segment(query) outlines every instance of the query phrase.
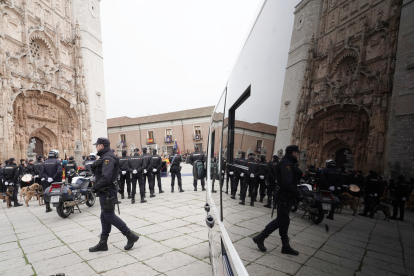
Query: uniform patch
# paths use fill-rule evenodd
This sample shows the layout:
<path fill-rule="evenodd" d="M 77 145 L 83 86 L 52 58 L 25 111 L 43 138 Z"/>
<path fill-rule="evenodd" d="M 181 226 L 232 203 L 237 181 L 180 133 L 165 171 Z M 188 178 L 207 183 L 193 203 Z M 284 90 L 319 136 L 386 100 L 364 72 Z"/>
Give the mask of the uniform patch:
<path fill-rule="evenodd" d="M 289 171 L 291 171 L 291 167 L 290 166 L 286 166 L 286 170 Z"/>
<path fill-rule="evenodd" d="M 104 160 L 104 165 L 109 165 L 109 160 Z"/>

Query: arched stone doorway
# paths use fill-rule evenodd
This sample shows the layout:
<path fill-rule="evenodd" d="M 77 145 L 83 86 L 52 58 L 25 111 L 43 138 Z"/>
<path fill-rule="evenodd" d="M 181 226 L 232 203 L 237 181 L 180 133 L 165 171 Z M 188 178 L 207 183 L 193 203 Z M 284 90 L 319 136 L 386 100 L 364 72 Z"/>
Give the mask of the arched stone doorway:
<path fill-rule="evenodd" d="M 336 167 L 339 168 L 344 165 L 347 164 L 347 155 L 344 153 L 351 153 L 351 150 L 346 148 L 344 148 L 339 150 L 338 150 L 335 155 L 335 159 Z"/>
<path fill-rule="evenodd" d="M 29 139 L 29 144 L 31 140 L 32 142 L 32 139 L 35 139 L 35 146 L 34 153 L 36 153 L 36 156 L 43 155 L 41 156 L 45 156 L 44 153 L 43 141 L 39 138 L 37 137 L 33 137 Z"/>

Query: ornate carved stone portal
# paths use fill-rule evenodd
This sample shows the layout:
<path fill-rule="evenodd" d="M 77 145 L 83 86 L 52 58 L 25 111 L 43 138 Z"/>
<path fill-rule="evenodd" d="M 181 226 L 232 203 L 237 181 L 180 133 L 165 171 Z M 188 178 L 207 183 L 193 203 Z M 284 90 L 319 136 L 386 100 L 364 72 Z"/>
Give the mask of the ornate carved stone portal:
<path fill-rule="evenodd" d="M 26 158 L 28 146 L 32 138 L 36 139 L 39 146 L 43 147 L 43 155 L 47 155 L 50 149 L 66 150 L 68 155 L 74 155 L 75 141 L 80 140 L 83 145 L 83 154 L 91 152 L 90 121 L 88 102 L 84 80 L 84 72 L 79 25 L 75 23 L 69 11 L 73 1 L 65 1 L 65 8 L 56 9 L 50 8 L 48 4 L 41 1 L 16 1 L 0 0 L 0 154 L 0 161 L 10 157 L 21 158 Z"/>
<path fill-rule="evenodd" d="M 297 144 L 303 149 L 308 149 L 308 165 L 316 163 L 317 166 L 324 166 L 325 159 L 335 159 L 340 151 L 344 154 L 346 149 L 352 156 L 356 169 L 367 170 L 372 169 L 382 172 L 384 164 L 384 148 L 387 135 L 387 123 L 389 116 L 389 107 L 395 63 L 397 35 L 402 1 L 396 0 L 382 0 L 367 5 L 368 1 L 342 1 L 340 5 L 324 5 L 320 21 L 319 32 L 311 41 L 311 46 L 308 52 L 307 62 L 300 100 L 296 114 L 295 126 L 292 135 L 292 143 Z"/>

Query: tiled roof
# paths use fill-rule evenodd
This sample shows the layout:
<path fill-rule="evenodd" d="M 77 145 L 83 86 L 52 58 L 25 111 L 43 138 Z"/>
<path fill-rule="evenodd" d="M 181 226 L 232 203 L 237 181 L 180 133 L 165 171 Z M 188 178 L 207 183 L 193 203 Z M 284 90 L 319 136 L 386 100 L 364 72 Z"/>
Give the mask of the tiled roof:
<path fill-rule="evenodd" d="M 145 124 L 157 122 L 169 121 L 176 120 L 196 118 L 203 117 L 210 117 L 213 113 L 215 106 L 210 106 L 208 107 L 199 108 L 167 113 L 148 116 L 132 118 L 126 116 L 117 118 L 107 119 L 108 128 L 115 127 L 132 125 Z"/>
<path fill-rule="evenodd" d="M 236 128 L 239 128 L 263 133 L 267 133 L 272 135 L 276 135 L 277 129 L 277 127 L 272 125 L 267 124 L 258 122 L 256 123 L 251 123 L 243 121 L 237 120 L 236 120 L 235 124 Z M 214 113 L 213 116 L 213 121 L 221 121 L 223 118 L 223 113 Z M 228 123 L 228 117 L 226 117 L 224 121 L 224 127 L 226 127 Z"/>

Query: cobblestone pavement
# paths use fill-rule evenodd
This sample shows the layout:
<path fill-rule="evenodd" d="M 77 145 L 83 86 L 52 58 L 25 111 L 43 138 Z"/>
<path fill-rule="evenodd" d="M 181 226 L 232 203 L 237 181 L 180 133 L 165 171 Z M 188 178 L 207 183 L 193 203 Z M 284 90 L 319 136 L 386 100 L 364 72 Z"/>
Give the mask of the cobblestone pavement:
<path fill-rule="evenodd" d="M 203 209 L 206 197 L 205 192 L 193 192 L 191 175 L 183 178 L 184 193 L 170 193 L 170 178 L 162 178 L 165 193 L 152 198 L 147 197 L 148 203 L 131 205 L 128 199 L 122 200 L 120 216 L 132 230 L 141 235 L 138 242 L 131 251 L 124 251 L 123 247 L 126 243 L 125 237 L 114 227 L 109 238 L 109 248 L 107 252 L 89 253 L 88 248 L 96 244 L 100 233 L 99 206 L 98 201 L 93 207 L 81 206 L 82 214 L 76 211 L 67 219 L 62 219 L 54 212 L 46 214 L 44 206 L 39 207 L 35 201 L 30 202 L 32 206 L 7 209 L 3 202 L 0 214 L 0 275 L 48 275 L 61 272 L 70 275 L 212 275 L 208 255 L 208 231 L 205 225 L 205 213 Z M 292 214 L 290 228 L 291 245 L 301 253 L 298 257 L 287 256 L 280 253 L 281 245 L 277 231 L 265 241 L 269 252 L 264 253 L 260 252 L 250 238 L 263 229 L 270 220 L 270 211 L 258 202 L 254 207 L 238 205 L 238 200 L 233 200 L 224 193 L 223 198 L 225 209 L 225 224 L 238 252 L 250 275 L 322 275 L 414 275 L 414 212 L 406 211 L 406 222 L 392 221 L 384 221 L 382 212 L 373 219 L 356 216 L 352 216 L 350 210 L 344 210 L 342 215 L 335 214 L 335 221 L 324 220 L 321 225 L 314 225 L 307 218 L 301 219 L 302 211 Z M 191 173 L 190 165 L 183 165 L 183 173 Z M 325 224 L 329 225 L 329 232 L 325 231 Z"/>

